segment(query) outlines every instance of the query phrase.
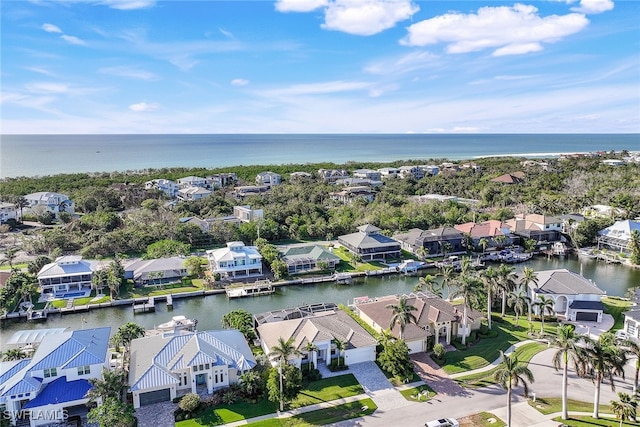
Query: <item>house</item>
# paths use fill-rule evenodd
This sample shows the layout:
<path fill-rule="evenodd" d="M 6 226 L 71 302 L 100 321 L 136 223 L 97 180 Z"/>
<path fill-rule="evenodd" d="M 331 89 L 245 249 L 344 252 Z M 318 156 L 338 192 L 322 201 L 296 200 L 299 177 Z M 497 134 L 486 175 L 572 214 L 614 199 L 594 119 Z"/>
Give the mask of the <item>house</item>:
<path fill-rule="evenodd" d="M 470 222 L 453 226 L 455 229 L 470 236 L 475 247 L 479 247 L 481 239 L 485 239 L 487 242 L 487 247 L 499 247 L 512 245 L 517 238 L 511 234 L 510 227 L 506 224 L 497 220 L 491 220 L 478 223 Z"/>
<path fill-rule="evenodd" d="M 0 202 L 0 224 L 5 223 L 9 220 L 12 219 L 19 222 L 21 219 L 20 214 L 20 210 L 12 203 Z"/>
<path fill-rule="evenodd" d="M 332 360 L 341 356 L 336 348 L 335 342 L 339 340 L 346 344 L 343 356 L 345 365 L 371 361 L 375 361 L 377 341 L 360 325 L 348 314 L 336 307 L 330 305 L 318 310 L 310 310 L 306 307 L 295 309 L 284 315 L 278 316 L 272 312 L 256 316 L 258 320 L 257 332 L 260 338 L 261 345 L 266 355 L 270 354 L 272 348 L 277 345 L 280 338 L 286 341 L 293 338 L 293 346 L 302 353 L 288 360 L 289 363 L 300 368 L 302 363 L 311 363 L 316 366 L 320 363 L 330 364 Z M 314 351 L 305 350 L 306 345 L 311 343 L 318 349 Z"/>
<path fill-rule="evenodd" d="M 296 182 L 300 183 L 305 182 L 309 182 L 313 180 L 313 175 L 307 172 L 299 171 L 295 172 L 290 173 L 290 179 L 292 182 Z"/>
<path fill-rule="evenodd" d="M 23 196 L 29 205 L 24 208 L 24 212 L 30 212 L 36 215 L 40 214 L 46 211 L 51 212 L 57 219 L 62 211 L 73 215 L 75 205 L 73 201 L 71 201 L 67 195 L 59 193 L 49 192 L 37 192 Z"/>
<path fill-rule="evenodd" d="M 206 178 L 212 188 L 219 188 L 236 185 L 238 181 L 238 178 L 236 173 L 220 173 L 211 175 Z"/>
<path fill-rule="evenodd" d="M 424 171 L 418 166 L 410 166 L 406 165 L 408 166 L 403 166 L 399 167 L 399 177 L 404 179 L 411 178 L 418 180 L 422 179 L 424 176 Z"/>
<path fill-rule="evenodd" d="M 251 207 L 247 205 L 242 206 L 234 206 L 233 210 L 233 214 L 235 218 L 242 222 L 248 223 L 249 222 L 259 221 L 263 219 L 264 214 L 262 209 L 251 209 Z"/>
<path fill-rule="evenodd" d="M 364 186 L 373 188 L 374 187 L 381 187 L 384 183 L 381 181 L 375 181 L 368 179 L 358 178 L 354 178 L 348 177 L 350 178 L 339 179 L 333 182 L 337 186 L 349 187 L 360 186 Z"/>
<path fill-rule="evenodd" d="M 466 249 L 464 246 L 464 237 L 463 233 L 452 227 L 442 227 L 434 229 L 426 230 L 415 228 L 405 233 L 400 233 L 393 236 L 393 238 L 401 243 L 402 248 L 414 254 L 435 255 L 455 254 L 466 253 Z"/>
<path fill-rule="evenodd" d="M 186 258 L 178 256 L 155 259 L 134 259 L 127 262 L 123 265 L 125 272 L 125 279 L 132 279 L 136 285 L 140 286 L 155 285 L 159 285 L 171 283 L 179 283 L 183 278 L 187 276 L 187 270 L 184 264 Z"/>
<path fill-rule="evenodd" d="M 598 244 L 598 248 L 605 248 L 621 252 L 630 253 L 632 252 L 631 247 L 632 234 L 635 230 L 640 233 L 640 221 L 632 220 L 625 220 L 623 221 L 618 221 L 609 227 L 599 231 L 597 239 Z"/>
<path fill-rule="evenodd" d="M 243 242 L 236 241 L 234 242 L 228 242 L 225 248 L 206 251 L 211 271 L 219 274 L 223 277 L 229 277 L 236 278 L 241 277 L 262 276 L 262 258 L 256 246 L 245 246 Z"/>
<path fill-rule="evenodd" d="M 333 269 L 341 262 L 341 258 L 319 245 L 312 244 L 306 245 L 297 245 L 280 248 L 280 252 L 282 256 L 282 260 L 287 264 L 289 274 L 294 274 L 311 270 L 328 268 Z"/>
<path fill-rule="evenodd" d="M 640 341 L 640 310 L 636 305 L 630 310 L 624 313 L 624 320 L 623 331 L 626 332 L 628 338 L 630 338 L 637 342 Z"/>
<path fill-rule="evenodd" d="M 384 167 L 386 168 L 382 168 L 378 169 L 379 174 L 380 172 L 381 179 L 391 178 L 395 178 L 399 176 L 400 171 L 398 168 L 392 167 Z"/>
<path fill-rule="evenodd" d="M 531 214 L 520 214 L 511 219 L 504 222 L 508 225 L 512 233 L 527 239 L 532 239 L 538 242 L 553 242 L 561 240 L 562 222 L 559 218 L 547 215 Z"/>
<path fill-rule="evenodd" d="M 257 174 L 256 178 L 256 182 L 258 185 L 262 185 L 270 187 L 275 186 L 281 184 L 281 175 L 270 171 L 262 172 Z"/>
<path fill-rule="evenodd" d="M 232 196 L 238 199 L 241 199 L 247 196 L 252 195 L 256 195 L 264 193 L 269 191 L 270 187 L 266 185 L 261 185 L 257 186 L 243 186 L 235 187 L 232 193 Z"/>
<path fill-rule="evenodd" d="M 81 294 L 83 295 L 91 290 L 93 270 L 90 262 L 83 260 L 81 256 L 73 255 L 58 257 L 54 262 L 47 264 L 37 273 L 37 277 L 41 293 L 52 298 L 65 298 L 65 295 L 74 294 Z"/>
<path fill-rule="evenodd" d="M 417 323 L 407 323 L 402 337 L 408 345 L 410 354 L 429 350 L 428 342 L 434 345 L 440 342 L 450 344 L 453 337 L 462 335 L 462 310 L 458 309 L 448 302 L 437 296 L 421 292 L 405 295 L 390 295 L 371 299 L 364 297 L 354 299 L 354 311 L 363 321 L 379 332 L 390 329 L 393 312 L 387 305 L 398 305 L 400 298 L 406 298 L 406 304 L 417 308 L 411 313 L 417 318 Z M 469 332 L 480 328 L 482 318 L 482 314 L 469 309 L 467 315 Z M 396 324 L 390 331 L 395 338 L 400 338 L 400 327 Z"/>
<path fill-rule="evenodd" d="M 149 190 L 153 190 L 153 189 L 161 191 L 171 198 L 175 198 L 177 196 L 179 188 L 177 183 L 171 180 L 165 179 L 153 179 L 145 183 L 145 189 Z"/>
<path fill-rule="evenodd" d="M 334 200 L 347 204 L 353 203 L 357 200 L 363 200 L 367 202 L 371 202 L 374 200 L 375 194 L 373 190 L 367 186 L 354 186 L 352 187 L 347 187 L 341 191 L 335 192 L 330 193 L 330 197 Z"/>
<path fill-rule="evenodd" d="M 179 189 L 183 189 L 191 187 L 199 187 L 207 189 L 211 189 L 211 182 L 206 178 L 199 177 L 195 176 L 189 176 L 178 179 L 177 182 Z"/>
<path fill-rule="evenodd" d="M 516 172 L 512 174 L 509 173 L 501 175 L 490 180 L 492 182 L 500 183 L 505 184 L 519 184 L 524 182 L 524 173 L 520 172 Z"/>
<path fill-rule="evenodd" d="M 353 172 L 353 177 L 355 178 L 366 179 L 372 181 L 379 181 L 383 178 L 380 172 L 376 170 L 368 169 L 359 169 L 354 171 Z"/>
<path fill-rule="evenodd" d="M 201 231 L 205 233 L 209 231 L 211 225 L 209 221 L 201 219 L 197 217 L 183 217 L 178 220 L 181 224 L 194 225 L 198 227 Z"/>
<path fill-rule="evenodd" d="M 344 179 L 349 177 L 349 173 L 345 170 L 327 169 L 318 169 L 318 173 L 321 179 L 326 182 L 331 183 L 336 181 L 340 179 Z"/>
<path fill-rule="evenodd" d="M 399 258 L 401 253 L 400 243 L 393 239 L 379 233 L 379 228 L 369 224 L 366 224 L 361 226 L 357 227 L 358 232 L 350 234 L 339 236 L 338 240 L 340 244 L 363 261 L 382 260 L 389 258 Z"/>
<path fill-rule="evenodd" d="M 179 188 L 177 196 L 179 200 L 186 201 L 196 201 L 208 197 L 213 193 L 209 190 L 203 187 L 197 186 L 190 186 L 188 187 Z"/>
<path fill-rule="evenodd" d="M 577 228 L 579 224 L 583 222 L 586 218 L 582 215 L 577 213 L 571 214 L 565 214 L 558 217 L 562 223 L 562 233 L 569 234 Z"/>
<path fill-rule="evenodd" d="M 597 204 L 586 207 L 582 210 L 582 214 L 586 217 L 593 218 L 616 218 L 624 215 L 625 211 L 620 208 L 615 208 L 608 205 L 603 205 Z"/>
<path fill-rule="evenodd" d="M 604 308 L 600 298 L 606 293 L 600 289 L 591 281 L 578 274 L 565 269 L 537 271 L 537 284 L 529 283 L 529 296 L 534 303 L 539 300 L 540 295 L 552 298 L 555 302 L 553 309 L 555 315 L 570 321 L 590 321 L 601 322 Z M 534 306 L 534 313 L 540 314 L 539 307 Z"/>
<path fill-rule="evenodd" d="M 439 167 L 435 165 L 420 165 L 418 166 L 422 171 L 424 176 L 436 176 L 439 172 Z"/>
<path fill-rule="evenodd" d="M 214 390 L 227 387 L 238 382 L 241 375 L 255 367 L 256 363 L 251 351 L 242 333 L 236 330 L 216 330 L 212 331 L 184 332 L 177 334 L 156 335 L 135 339 L 131 343 L 131 359 L 128 382 L 133 399 L 134 408 L 160 402 L 170 401 L 179 396 L 189 393 L 205 392 L 211 394 Z"/>
<path fill-rule="evenodd" d="M 24 418 L 28 417 L 30 426 L 50 425 L 65 421 L 69 416 L 86 414 L 88 399 L 85 395 L 92 387 L 88 380 L 94 378 L 102 378 L 103 369 L 108 369 L 110 358 L 108 350 L 109 344 L 110 327 L 96 328 L 56 333 L 45 336 L 35 352 L 32 358 L 0 363 L 0 406 L 4 407 L 3 415 L 8 415 L 12 424 L 23 423 Z"/>
<path fill-rule="evenodd" d="M 604 159 L 606 160 L 602 160 L 602 163 L 609 166 L 620 166 L 624 165 L 625 161 L 621 159 Z"/>

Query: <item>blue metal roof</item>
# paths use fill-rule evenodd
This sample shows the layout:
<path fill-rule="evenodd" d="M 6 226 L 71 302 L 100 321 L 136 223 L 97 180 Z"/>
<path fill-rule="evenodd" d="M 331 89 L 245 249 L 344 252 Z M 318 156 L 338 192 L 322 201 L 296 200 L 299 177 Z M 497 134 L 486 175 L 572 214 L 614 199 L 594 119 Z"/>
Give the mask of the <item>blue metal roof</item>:
<path fill-rule="evenodd" d="M 56 404 L 77 401 L 85 398 L 86 394 L 92 387 L 90 383 L 85 379 L 81 379 L 72 381 L 67 381 L 66 376 L 63 376 L 46 385 L 37 397 L 25 404 L 24 409 L 34 408 L 51 404 Z"/>
<path fill-rule="evenodd" d="M 2 373 L 0 376 L 0 384 L 3 384 L 10 378 L 32 361 L 31 360 L 30 357 L 29 359 L 22 359 L 18 361 L 12 362 L 3 362 L 2 367 L 0 370 Z M 8 369 L 4 372 L 2 372 L 2 368 Z"/>
<path fill-rule="evenodd" d="M 2 393 L 3 396 L 10 396 L 14 395 L 27 393 L 32 392 L 36 392 L 40 389 L 42 378 L 39 378 L 26 376 L 21 379 L 10 388 Z"/>
<path fill-rule="evenodd" d="M 30 367 L 30 371 L 37 370 L 41 370 L 54 367 L 59 368 L 72 368 L 89 365 L 105 363 L 109 341 L 110 327 L 97 328 L 73 331 L 68 339 L 44 356 Z M 50 338 L 55 339 L 55 334 Z"/>

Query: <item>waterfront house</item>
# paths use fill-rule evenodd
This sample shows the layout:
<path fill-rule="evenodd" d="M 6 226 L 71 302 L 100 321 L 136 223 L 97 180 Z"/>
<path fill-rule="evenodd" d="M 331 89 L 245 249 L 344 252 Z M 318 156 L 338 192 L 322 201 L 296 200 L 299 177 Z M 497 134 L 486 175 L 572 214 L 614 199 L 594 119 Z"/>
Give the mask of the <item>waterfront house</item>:
<path fill-rule="evenodd" d="M 434 255 L 457 254 L 466 253 L 466 249 L 463 244 L 464 240 L 463 233 L 452 227 L 441 227 L 436 229 L 424 230 L 417 228 L 412 229 L 405 233 L 398 233 L 392 237 L 401 243 L 402 248 L 410 252 L 418 255 L 422 254 L 426 256 Z"/>
<path fill-rule="evenodd" d="M 514 236 L 511 234 L 510 227 L 506 224 L 497 220 L 490 220 L 478 223 L 471 222 L 455 225 L 454 228 L 461 232 L 469 235 L 472 240 L 474 246 L 478 247 L 481 240 L 484 239 L 488 242 L 487 247 L 491 247 L 508 246 L 513 244 L 515 240 Z"/>
<path fill-rule="evenodd" d="M 83 295 L 91 290 L 93 270 L 90 262 L 83 260 L 81 256 L 75 255 L 69 255 L 58 257 L 54 262 L 47 264 L 37 273 L 38 282 L 41 293 L 52 298 L 65 298 L 66 295 L 74 294 Z"/>
<path fill-rule="evenodd" d="M 318 169 L 319 178 L 325 182 L 332 183 L 340 179 L 344 179 L 349 177 L 349 173 L 345 170 L 329 169 Z"/>
<path fill-rule="evenodd" d="M 211 188 L 219 188 L 236 185 L 238 181 L 237 173 L 219 173 L 211 175 L 206 178 Z"/>
<path fill-rule="evenodd" d="M 236 330 L 216 330 L 192 332 L 183 331 L 179 334 L 154 335 L 136 339 L 131 342 L 131 359 L 128 382 L 133 399 L 134 408 L 171 400 L 188 393 L 206 393 L 211 394 L 214 390 L 227 387 L 238 382 L 241 375 L 255 367 L 256 363 L 251 351 L 242 333 Z"/>
<path fill-rule="evenodd" d="M 354 303 L 354 311 L 363 321 L 379 332 L 389 329 L 394 337 L 400 338 L 400 328 L 397 324 L 390 329 L 393 312 L 387 305 L 398 305 L 400 298 L 406 298 L 406 304 L 417 308 L 411 313 L 417 318 L 417 323 L 407 323 L 402 337 L 409 348 L 410 353 L 429 351 L 428 342 L 432 344 L 443 343 L 450 344 L 453 337 L 461 335 L 463 330 L 462 325 L 462 308 L 458 309 L 448 302 L 437 296 L 422 292 L 405 295 L 390 295 L 371 299 L 367 297 L 355 298 Z M 468 330 L 467 337 L 472 330 L 480 329 L 482 314 L 468 308 Z"/>
<path fill-rule="evenodd" d="M 346 204 L 350 204 L 358 200 L 369 202 L 369 203 L 373 201 L 375 196 L 375 192 L 371 188 L 367 186 L 350 186 L 352 187 L 347 187 L 340 191 L 330 193 L 331 200 L 332 199 Z"/>
<path fill-rule="evenodd" d="M 258 173 L 255 180 L 257 185 L 262 185 L 270 187 L 282 184 L 281 183 L 281 175 L 270 171 Z"/>
<path fill-rule="evenodd" d="M 319 245 L 315 244 L 305 244 L 301 245 L 286 246 L 279 249 L 283 261 L 287 264 L 289 274 L 294 274 L 322 268 L 333 269 L 341 262 L 341 258 Z"/>
<path fill-rule="evenodd" d="M 399 258 L 401 253 L 400 243 L 393 239 L 379 233 L 380 229 L 370 224 L 367 224 L 357 227 L 358 232 L 338 237 L 339 243 L 352 253 L 358 257 L 364 262 L 376 260 L 385 260 L 389 258 Z"/>
<path fill-rule="evenodd" d="M 243 242 L 237 241 L 233 242 L 228 242 L 225 248 L 206 251 L 210 269 L 214 274 L 218 273 L 224 278 L 236 278 L 258 276 L 262 276 L 262 258 L 256 246 L 245 246 Z"/>
<path fill-rule="evenodd" d="M 342 356 L 346 365 L 370 361 L 375 361 L 377 341 L 349 315 L 333 305 L 327 305 L 318 310 L 308 310 L 306 306 L 296 311 L 292 310 L 281 316 L 273 315 L 273 312 L 256 316 L 259 320 L 257 330 L 264 353 L 269 356 L 272 347 L 277 346 L 280 338 L 286 341 L 293 338 L 293 346 L 301 352 L 301 356 L 293 356 L 287 362 L 300 368 L 302 363 L 311 363 L 316 366 L 320 363 L 330 364 L 332 360 Z M 338 340 L 346 343 L 343 355 L 339 354 L 335 344 Z M 305 350 L 306 345 L 311 343 L 318 349 L 314 351 Z M 276 361 L 272 360 L 274 366 Z"/>
<path fill-rule="evenodd" d="M 161 191 L 167 195 L 168 197 L 173 199 L 177 196 L 179 187 L 177 183 L 171 180 L 165 179 L 153 179 L 145 183 L 145 189 L 150 190 L 157 190 Z"/>
<path fill-rule="evenodd" d="M 19 222 L 21 219 L 20 214 L 20 210 L 12 203 L 0 202 L 0 224 L 5 223 L 9 220 L 12 219 Z"/>
<path fill-rule="evenodd" d="M 55 333 L 45 336 L 35 352 L 32 358 L 0 363 L 0 404 L 6 412 L 14 425 L 25 420 L 19 416 L 28 416 L 30 426 L 50 425 L 65 421 L 69 416 L 86 415 L 88 399 L 85 395 L 92 387 L 88 380 L 94 378 L 102 379 L 103 369 L 109 369 L 110 354 L 108 350 L 110 327 L 97 328 Z"/>
<path fill-rule="evenodd" d="M 379 174 L 380 172 L 381 179 L 394 178 L 398 177 L 398 176 L 400 172 L 398 168 L 392 167 L 386 167 L 378 169 Z"/>
<path fill-rule="evenodd" d="M 353 172 L 353 176 L 354 178 L 365 179 L 372 181 L 381 181 L 382 177 L 381 172 L 377 171 L 378 170 L 366 169 L 358 169 L 354 171 Z"/>
<path fill-rule="evenodd" d="M 132 279 L 137 286 L 160 285 L 171 283 L 177 283 L 187 276 L 187 271 L 184 264 L 185 258 L 180 256 L 155 259 L 133 259 L 124 263 L 125 279 Z"/>
<path fill-rule="evenodd" d="M 624 321 L 623 330 L 626 334 L 627 337 L 637 342 L 640 342 L 640 308 L 634 306 L 631 310 L 624 312 Z"/>
<path fill-rule="evenodd" d="M 189 176 L 178 179 L 177 182 L 179 189 L 183 189 L 191 187 L 199 187 L 207 189 L 211 189 L 211 182 L 206 178 L 199 177 L 195 176 Z"/>
<path fill-rule="evenodd" d="M 590 321 L 601 322 L 604 308 L 601 298 L 605 293 L 592 282 L 579 274 L 570 271 L 566 269 L 556 269 L 554 270 L 545 270 L 536 272 L 538 284 L 530 283 L 528 292 L 532 302 L 538 302 L 541 295 L 552 298 L 555 302 L 553 309 L 555 315 L 570 321 Z M 533 310 L 534 314 L 540 314 L 539 307 L 534 306 Z"/>
<path fill-rule="evenodd" d="M 23 196 L 29 205 L 24 208 L 24 211 L 38 215 L 46 211 L 50 212 L 58 219 L 61 212 L 66 212 L 73 215 L 75 206 L 74 202 L 70 200 L 68 196 L 64 194 L 52 192 L 36 192 Z"/>
<path fill-rule="evenodd" d="M 552 216 L 536 214 L 520 214 L 511 219 L 504 222 L 508 225 L 512 233 L 526 239 L 533 239 L 539 243 L 544 242 L 555 242 L 561 240 L 562 222 L 559 218 Z"/>
<path fill-rule="evenodd" d="M 598 248 L 604 248 L 630 254 L 632 251 L 631 247 L 632 233 L 635 231 L 640 232 L 640 221 L 634 220 L 626 220 L 622 221 L 617 221 L 611 226 L 599 231 L 597 239 L 598 243 Z"/>

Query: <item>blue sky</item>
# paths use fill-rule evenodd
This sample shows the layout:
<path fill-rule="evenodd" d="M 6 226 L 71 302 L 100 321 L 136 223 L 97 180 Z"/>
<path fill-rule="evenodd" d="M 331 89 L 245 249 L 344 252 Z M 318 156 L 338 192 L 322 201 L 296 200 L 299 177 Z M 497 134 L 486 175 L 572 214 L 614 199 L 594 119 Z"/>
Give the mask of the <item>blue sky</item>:
<path fill-rule="evenodd" d="M 34 1 L 1 1 L 1 126 L 4 134 L 137 133 L 640 133 L 640 2 L 613 0 L 488 1 L 334 0 L 224 1 L 162 1 L 144 0 Z"/>

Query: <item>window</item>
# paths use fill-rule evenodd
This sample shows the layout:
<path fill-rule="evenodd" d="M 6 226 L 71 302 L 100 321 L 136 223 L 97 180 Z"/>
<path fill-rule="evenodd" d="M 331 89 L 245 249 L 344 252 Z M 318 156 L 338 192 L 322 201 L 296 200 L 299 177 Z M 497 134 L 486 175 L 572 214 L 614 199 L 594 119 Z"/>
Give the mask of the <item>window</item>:
<path fill-rule="evenodd" d="M 87 375 L 91 373 L 91 370 L 89 365 L 85 365 L 85 366 L 78 367 L 78 376 Z"/>
<path fill-rule="evenodd" d="M 57 375 L 57 368 L 49 368 L 44 370 L 44 376 L 45 378 L 56 377 Z"/>

